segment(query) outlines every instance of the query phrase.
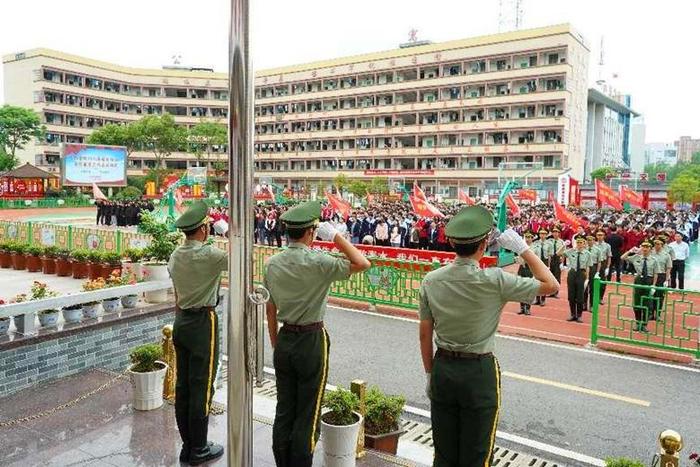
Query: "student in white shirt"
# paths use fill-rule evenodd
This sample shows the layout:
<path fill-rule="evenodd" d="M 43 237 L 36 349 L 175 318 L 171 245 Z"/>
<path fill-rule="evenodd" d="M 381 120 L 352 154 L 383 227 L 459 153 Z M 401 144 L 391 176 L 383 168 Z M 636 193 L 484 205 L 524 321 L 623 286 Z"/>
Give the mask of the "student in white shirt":
<path fill-rule="evenodd" d="M 689 247 L 687 243 L 683 241 L 682 234 L 677 232 L 674 236 L 674 241 L 669 244 L 669 247 L 674 251 L 674 258 L 671 271 L 670 287 L 675 289 L 677 284 L 679 289 L 684 289 L 684 283 L 685 261 L 689 256 Z"/>

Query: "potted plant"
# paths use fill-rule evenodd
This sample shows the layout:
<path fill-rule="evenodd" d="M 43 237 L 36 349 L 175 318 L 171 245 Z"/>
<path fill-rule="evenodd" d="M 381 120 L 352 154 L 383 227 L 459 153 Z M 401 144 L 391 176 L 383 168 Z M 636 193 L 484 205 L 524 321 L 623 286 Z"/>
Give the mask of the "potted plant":
<path fill-rule="evenodd" d="M 107 278 L 115 272 L 116 270 L 118 275 L 121 274 L 121 254 L 114 252 L 104 252 L 102 256 L 102 277 Z"/>
<path fill-rule="evenodd" d="M 618 458 L 607 458 L 605 461 L 605 467 L 644 467 L 647 465 L 640 461 L 622 457 Z"/>
<path fill-rule="evenodd" d="M 64 277 L 71 276 L 72 272 L 72 264 L 70 259 L 71 255 L 70 251 L 67 249 L 59 249 L 56 254 L 55 265 L 56 263 L 56 274 L 60 277 Z"/>
<path fill-rule="evenodd" d="M 123 268 L 131 270 L 135 273 L 137 279 L 141 279 L 142 275 L 142 266 L 141 261 L 144 255 L 144 249 L 138 248 L 127 249 L 124 253 L 124 256 L 127 260 L 123 262 Z"/>
<path fill-rule="evenodd" d="M 13 242 L 8 241 L 0 243 L 0 268 L 12 268 L 12 250 Z"/>
<path fill-rule="evenodd" d="M 42 264 L 42 272 L 45 274 L 56 274 L 56 259 L 58 252 L 58 248 L 55 246 L 48 246 L 43 249 L 43 253 L 41 258 Z"/>
<path fill-rule="evenodd" d="M 25 254 L 27 249 L 26 245 L 19 243 L 14 243 L 12 246 L 12 265 L 15 270 L 24 270 L 26 266 L 26 259 Z"/>
<path fill-rule="evenodd" d="M 404 396 L 392 396 L 384 394 L 378 387 L 373 387 L 366 393 L 365 410 L 365 446 L 395 455 L 397 451 L 399 437 L 404 432 L 400 428 L 399 424 L 400 418 L 406 401 Z"/>
<path fill-rule="evenodd" d="M 16 329 L 18 333 L 24 334 L 25 328 L 24 324 L 25 322 L 25 314 L 20 314 L 22 315 L 17 315 L 13 316 L 13 320 Z M 29 299 L 26 294 L 17 294 L 11 301 L 11 303 L 18 303 L 25 302 Z M 28 315 L 28 319 L 33 320 L 34 318 L 34 312 L 30 312 Z"/>
<path fill-rule="evenodd" d="M 62 312 L 65 323 L 68 324 L 79 322 L 82 316 L 83 312 L 83 304 L 77 304 L 63 307 Z"/>
<path fill-rule="evenodd" d="M 335 390 L 326 393 L 324 399 L 324 406 L 327 410 L 321 417 L 321 429 L 324 451 L 324 467 L 350 467 L 355 466 L 355 454 L 360 426 L 362 422 L 362 416 L 356 412 L 359 402 L 357 396 L 348 390 L 339 387 Z"/>
<path fill-rule="evenodd" d="M 98 250 L 89 250 L 87 256 L 87 263 L 88 277 L 91 281 L 103 276 L 102 275 L 102 266 L 104 253 Z"/>
<path fill-rule="evenodd" d="M 30 300 L 40 300 L 58 296 L 57 292 L 50 289 L 46 283 L 34 281 L 30 290 Z M 38 312 L 38 315 L 41 326 L 46 327 L 56 326 L 57 324 L 60 311 L 59 309 L 46 309 Z"/>
<path fill-rule="evenodd" d="M 152 214 L 146 212 L 141 214 L 141 220 L 140 227 L 143 232 L 151 235 L 151 245 L 145 249 L 144 254 L 145 263 L 143 269 L 146 275 L 146 281 L 158 281 L 170 279 L 167 269 L 167 263 L 172 253 L 176 248 L 180 238 L 180 233 L 170 233 L 167 226 L 163 223 L 158 222 Z M 145 300 L 150 303 L 161 303 L 166 301 L 168 290 L 163 288 L 163 290 L 148 292 L 145 293 Z"/>
<path fill-rule="evenodd" d="M 127 269 L 122 269 L 121 274 L 118 275 L 116 270 L 114 270 L 108 281 L 113 287 L 120 286 L 134 285 L 140 282 L 143 282 L 143 279 L 138 279 L 134 271 Z M 129 294 L 121 297 L 121 303 L 124 308 L 135 308 L 138 301 L 138 294 Z"/>
<path fill-rule="evenodd" d="M 102 303 L 103 311 L 106 313 L 111 313 L 117 311 L 120 301 L 120 297 L 113 297 L 109 298 L 103 299 Z M 113 287 L 117 287 L 123 285 L 121 276 L 120 271 L 115 269 L 112 272 L 105 281 L 105 287 L 108 288 Z"/>
<path fill-rule="evenodd" d="M 163 406 L 163 385 L 167 367 L 165 363 L 159 360 L 163 357 L 162 347 L 158 344 L 152 343 L 138 346 L 132 349 L 129 354 L 131 364 L 127 371 L 130 376 L 134 392 L 134 409 L 139 410 L 152 410 Z"/>
<path fill-rule="evenodd" d="M 10 318 L 8 317 L 0 317 L 0 336 L 6 334 L 7 334 L 8 330 L 9 330 Z M 6 304 L 4 300 L 0 298 L 0 306 L 1 306 Z"/>
<path fill-rule="evenodd" d="M 82 304 L 82 313 L 84 318 L 88 319 L 97 318 L 98 312 L 99 302 L 95 301 L 91 301 Z M 92 291 L 99 290 L 105 288 L 106 284 L 105 280 L 100 277 L 94 280 L 89 280 L 84 283 L 82 287 L 82 291 Z"/>
<path fill-rule="evenodd" d="M 41 257 L 43 253 L 43 248 L 38 246 L 28 246 L 25 252 L 26 264 L 26 268 L 28 272 L 40 272 L 42 269 L 42 262 Z"/>
<path fill-rule="evenodd" d="M 88 269 L 87 262 L 90 251 L 86 249 L 77 249 L 72 251 L 70 255 L 72 268 L 72 275 L 74 279 L 83 279 L 88 277 Z"/>

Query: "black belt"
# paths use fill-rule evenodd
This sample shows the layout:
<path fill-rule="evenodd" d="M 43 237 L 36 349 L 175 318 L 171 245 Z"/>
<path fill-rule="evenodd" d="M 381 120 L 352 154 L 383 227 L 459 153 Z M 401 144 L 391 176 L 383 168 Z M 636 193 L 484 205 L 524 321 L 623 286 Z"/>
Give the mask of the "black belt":
<path fill-rule="evenodd" d="M 194 313 L 203 312 L 214 311 L 215 307 L 211 306 L 205 306 L 203 307 L 197 307 L 185 309 L 178 309 L 181 311 L 187 313 Z"/>
<path fill-rule="evenodd" d="M 292 324 L 284 323 L 282 329 L 292 332 L 301 333 L 314 331 L 318 330 L 323 329 L 324 325 L 323 321 L 318 321 L 320 322 L 316 322 L 304 325 L 296 325 Z"/>
<path fill-rule="evenodd" d="M 436 357 L 441 357 L 455 359 L 462 359 L 477 360 L 494 356 L 491 352 L 481 354 L 477 353 L 473 353 L 454 351 L 447 350 L 442 348 L 438 348 L 436 352 Z"/>
<path fill-rule="evenodd" d="M 673 262 L 679 262 L 684 263 L 685 261 L 685 259 L 675 259 L 677 260 L 673 260 Z"/>

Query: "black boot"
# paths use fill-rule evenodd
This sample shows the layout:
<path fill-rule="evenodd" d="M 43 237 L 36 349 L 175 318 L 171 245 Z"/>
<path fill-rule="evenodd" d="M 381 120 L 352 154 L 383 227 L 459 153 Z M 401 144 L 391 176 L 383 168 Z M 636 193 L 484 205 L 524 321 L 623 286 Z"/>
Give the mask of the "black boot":
<path fill-rule="evenodd" d="M 529 304 L 527 304 L 525 305 L 524 314 L 527 316 L 531 315 L 530 308 L 531 310 L 531 305 Z"/>
<path fill-rule="evenodd" d="M 291 467 L 289 460 L 289 454 L 288 449 L 277 449 L 273 448 L 273 454 L 275 461 L 276 467 Z"/>
<path fill-rule="evenodd" d="M 289 467 L 312 467 L 313 461 L 313 453 L 308 455 L 292 455 L 290 459 Z"/>
<path fill-rule="evenodd" d="M 180 462 L 188 462 L 190 454 L 190 437 L 189 420 L 188 415 L 186 410 L 179 411 L 176 409 L 175 413 L 177 426 L 182 440 L 183 444 L 179 457 Z"/>
<path fill-rule="evenodd" d="M 216 443 L 207 443 L 208 427 L 208 417 L 197 419 L 190 419 L 189 423 L 190 427 L 190 440 L 191 444 L 190 448 L 189 465 L 198 465 L 211 460 L 216 459 L 222 456 L 224 452 L 224 448 Z"/>
<path fill-rule="evenodd" d="M 518 314 L 520 315 L 525 314 L 525 309 L 526 305 L 524 303 L 520 303 L 520 310 Z"/>
<path fill-rule="evenodd" d="M 541 296 L 540 299 L 539 304 L 540 306 L 544 306 L 545 304 L 545 296 Z"/>

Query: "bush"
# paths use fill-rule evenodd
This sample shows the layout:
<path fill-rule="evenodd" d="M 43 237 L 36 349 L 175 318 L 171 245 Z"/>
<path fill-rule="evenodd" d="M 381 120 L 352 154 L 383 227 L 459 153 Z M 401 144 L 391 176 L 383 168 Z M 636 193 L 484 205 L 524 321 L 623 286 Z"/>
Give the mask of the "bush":
<path fill-rule="evenodd" d="M 19 255 L 23 255 L 27 252 L 28 246 L 24 244 L 17 242 L 15 242 L 11 247 L 11 251 Z"/>
<path fill-rule="evenodd" d="M 366 393 L 366 404 L 365 427 L 366 433 L 373 435 L 383 434 L 398 430 L 399 426 L 398 423 L 406 401 L 405 397 L 401 396 L 392 396 L 386 395 L 377 387 L 373 387 Z"/>
<path fill-rule="evenodd" d="M 142 195 L 142 191 L 138 188 L 133 186 L 128 186 L 119 191 L 119 193 L 114 197 L 118 200 L 136 200 L 141 199 Z"/>
<path fill-rule="evenodd" d="M 622 457 L 620 458 L 607 458 L 605 462 L 606 467 L 647 467 L 643 462 Z"/>
<path fill-rule="evenodd" d="M 144 254 L 144 249 L 138 248 L 131 248 L 124 251 L 124 257 L 128 258 L 129 260 L 130 261 L 135 263 L 140 261 L 143 258 Z"/>
<path fill-rule="evenodd" d="M 57 257 L 59 252 L 59 248 L 55 246 L 48 246 L 44 248 L 43 249 L 43 255 L 48 258 L 52 258 Z"/>
<path fill-rule="evenodd" d="M 73 261 L 78 262 L 83 262 L 87 261 L 88 257 L 90 254 L 90 250 L 84 249 L 75 249 L 77 250 L 73 250 L 70 254 L 70 257 Z"/>
<path fill-rule="evenodd" d="M 71 257 L 71 251 L 67 249 L 63 248 L 59 249 L 58 249 L 56 253 L 56 257 L 62 259 L 67 259 Z"/>
<path fill-rule="evenodd" d="M 116 265 L 120 264 L 121 260 L 121 256 L 119 253 L 113 252 L 104 252 L 102 255 L 102 261 L 111 265 Z"/>
<path fill-rule="evenodd" d="M 163 355 L 162 347 L 158 344 L 151 343 L 153 344 L 146 344 L 138 346 L 132 349 L 129 355 L 130 360 L 134 366 L 132 367 L 132 371 L 142 373 L 155 371 L 161 368 L 155 363 L 159 360 L 162 359 Z"/>
<path fill-rule="evenodd" d="M 98 250 L 89 250 L 87 254 L 87 260 L 92 263 L 103 263 L 104 253 Z"/>
<path fill-rule="evenodd" d="M 144 250 L 144 258 L 148 258 L 157 262 L 165 263 L 169 260 L 170 256 L 177 246 L 180 238 L 180 233 L 170 233 L 167 225 L 158 221 L 151 212 L 143 212 L 141 216 L 141 221 L 139 225 L 142 231 L 147 234 L 151 235 L 151 245 Z"/>
<path fill-rule="evenodd" d="M 144 176 L 129 176 L 128 175 L 127 180 L 128 187 L 132 187 L 138 189 L 142 194 L 145 190 L 145 183 L 146 181 Z"/>
<path fill-rule="evenodd" d="M 26 253 L 27 255 L 36 256 L 41 256 L 43 252 L 43 248 L 39 246 L 30 246 L 26 248 Z"/>
<path fill-rule="evenodd" d="M 323 415 L 323 419 L 326 423 L 334 425 L 352 425 L 357 421 L 356 416 L 352 413 L 358 409 L 359 403 L 357 396 L 348 390 L 338 387 L 336 390 L 325 393 L 323 405 L 331 411 Z"/>

